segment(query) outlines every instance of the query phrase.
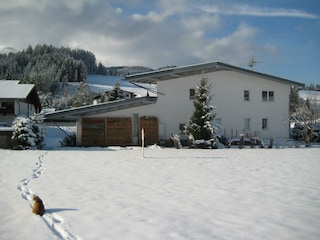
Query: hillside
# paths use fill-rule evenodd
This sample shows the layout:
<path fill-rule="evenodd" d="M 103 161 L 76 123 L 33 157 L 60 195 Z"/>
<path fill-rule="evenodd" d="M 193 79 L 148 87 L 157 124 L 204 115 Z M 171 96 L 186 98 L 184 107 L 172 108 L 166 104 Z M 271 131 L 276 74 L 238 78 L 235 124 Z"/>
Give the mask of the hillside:
<path fill-rule="evenodd" d="M 116 81 L 121 81 L 120 87 L 126 91 L 133 92 L 138 96 L 145 96 L 147 91 L 121 80 L 125 75 L 153 70 L 152 69 L 140 66 L 129 66 L 105 67 L 101 63 L 97 64 L 96 58 L 94 54 L 88 51 L 80 49 L 73 49 L 62 47 L 58 48 L 51 45 L 39 44 L 34 47 L 30 46 L 26 49 L 20 51 L 10 48 L 2 48 L 0 51 L 0 79 L 10 80 L 11 79 L 18 80 L 22 83 L 28 83 L 35 84 L 41 99 L 44 108 L 48 108 L 63 109 L 91 104 L 95 96 L 111 90 Z"/>
<path fill-rule="evenodd" d="M 8 80 L 13 79 L 21 80 L 22 83 L 31 83 L 36 85 L 37 90 L 45 94 L 51 93 L 51 94 L 55 95 L 55 91 L 59 91 L 59 83 L 81 82 L 85 82 L 88 74 L 94 74 L 115 76 L 119 76 L 153 70 L 149 68 L 138 66 L 105 67 L 101 63 L 97 64 L 96 58 L 94 54 L 88 51 L 80 49 L 73 49 L 62 47 L 58 48 L 51 45 L 44 45 L 29 46 L 26 50 L 19 51 L 9 48 L 3 48 L 0 53 L 0 79 L 4 79 Z"/>

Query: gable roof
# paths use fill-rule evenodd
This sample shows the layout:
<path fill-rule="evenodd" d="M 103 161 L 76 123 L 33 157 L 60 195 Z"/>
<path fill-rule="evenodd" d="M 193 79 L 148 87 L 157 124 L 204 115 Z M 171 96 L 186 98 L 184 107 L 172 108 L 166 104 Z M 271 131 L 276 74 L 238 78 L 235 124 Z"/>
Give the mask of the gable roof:
<path fill-rule="evenodd" d="M 41 103 L 34 84 L 19 84 L 20 81 L 16 80 L 0 80 L 0 99 L 18 99 L 24 102 L 31 104 L 33 104 L 38 111 L 42 110 L 41 109 Z"/>
<path fill-rule="evenodd" d="M 115 111 L 126 109 L 134 107 L 146 105 L 155 103 L 157 99 L 156 97 L 151 97 L 147 96 L 145 97 L 137 98 L 125 100 L 125 99 L 114 101 L 97 104 L 89 105 L 81 107 L 74 108 L 45 113 L 46 119 L 53 120 L 76 120 L 81 117 L 87 117 L 93 115 L 105 113 Z"/>
<path fill-rule="evenodd" d="M 19 81 L 15 80 L 1 80 L 0 83 L 0 98 L 4 99 L 26 99 L 28 95 L 34 86 L 33 84 L 19 84 Z"/>
<path fill-rule="evenodd" d="M 210 72 L 223 71 L 221 70 L 229 71 L 233 71 L 258 77 L 290 85 L 304 86 L 304 84 L 286 79 L 266 74 L 246 69 L 216 61 L 217 62 L 210 62 L 191 65 L 170 68 L 141 73 L 128 75 L 124 78 L 128 81 L 131 82 L 151 83 L 155 83 L 159 81 L 163 81 L 188 76 L 201 74 L 203 72 L 207 73 Z"/>

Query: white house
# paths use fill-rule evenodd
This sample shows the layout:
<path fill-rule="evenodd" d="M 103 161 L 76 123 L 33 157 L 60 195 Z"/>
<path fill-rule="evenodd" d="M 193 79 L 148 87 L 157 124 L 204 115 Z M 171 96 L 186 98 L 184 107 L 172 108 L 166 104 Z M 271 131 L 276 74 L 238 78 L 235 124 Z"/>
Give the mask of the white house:
<path fill-rule="evenodd" d="M 199 64 L 172 68 L 125 76 L 128 82 L 157 84 L 157 100 L 152 104 L 141 106 L 129 107 L 125 109 L 115 109 L 108 111 L 96 113 L 92 111 L 78 116 L 78 139 L 80 144 L 83 139 L 84 129 L 83 124 L 87 126 L 90 120 L 105 119 L 104 124 L 100 129 L 104 129 L 105 140 L 99 145 L 109 145 L 108 136 L 112 131 L 107 129 L 107 119 L 113 119 L 117 122 L 125 118 L 127 122 L 131 119 L 131 125 L 126 128 L 126 132 L 130 131 L 133 144 L 138 139 L 142 121 L 154 119 L 145 125 L 154 128 L 145 130 L 153 131 L 151 141 L 170 138 L 172 134 L 179 133 L 188 120 L 193 111 L 194 92 L 197 85 L 200 81 L 201 75 L 205 73 L 211 86 L 212 104 L 217 107 L 216 111 L 217 115 L 214 124 L 220 124 L 220 134 L 235 137 L 244 132 L 250 135 L 258 135 L 264 138 L 289 138 L 289 97 L 291 85 L 303 86 L 303 84 L 285 79 L 245 69 L 219 62 L 211 62 Z"/>

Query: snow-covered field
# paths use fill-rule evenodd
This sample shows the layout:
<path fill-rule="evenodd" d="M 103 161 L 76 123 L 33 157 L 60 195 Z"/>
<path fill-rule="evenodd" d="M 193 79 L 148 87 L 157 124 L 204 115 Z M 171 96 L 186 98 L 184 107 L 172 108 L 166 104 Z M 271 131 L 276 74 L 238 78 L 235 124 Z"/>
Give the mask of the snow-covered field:
<path fill-rule="evenodd" d="M 150 84 L 141 83 L 137 84 L 142 87 L 139 87 L 123 79 L 123 77 L 115 76 L 96 75 L 88 74 L 86 83 L 87 82 L 89 87 L 92 92 L 99 93 L 112 90 L 114 86 L 114 85 L 117 81 L 119 83 L 122 90 L 134 93 L 138 96 L 136 97 L 142 97 L 147 95 L 147 93 L 151 96 L 156 96 L 155 91 L 156 93 L 156 87 L 154 84 L 150 85 Z M 78 82 L 73 84 L 78 85 Z M 148 88 L 149 92 L 147 90 Z"/>
<path fill-rule="evenodd" d="M 161 148 L 153 146 L 145 149 L 145 158 L 142 157 L 142 152 L 139 147 L 125 148 L 53 148 L 45 150 L 12 151 L 0 149 L 0 239 L 153 239 L 315 239 L 320 239 L 320 148 L 246 149 L 228 149 L 208 150 Z M 36 192 L 45 203 L 46 214 L 42 217 L 31 213 L 31 195 Z"/>

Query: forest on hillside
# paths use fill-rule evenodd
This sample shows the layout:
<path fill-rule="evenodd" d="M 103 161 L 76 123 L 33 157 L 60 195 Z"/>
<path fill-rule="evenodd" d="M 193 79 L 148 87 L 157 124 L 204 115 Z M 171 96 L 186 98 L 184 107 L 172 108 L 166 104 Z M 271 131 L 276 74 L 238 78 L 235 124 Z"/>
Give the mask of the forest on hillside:
<path fill-rule="evenodd" d="M 72 49 L 64 47 L 55 47 L 51 45 L 42 44 L 42 45 L 39 44 L 34 47 L 30 46 L 21 51 L 13 51 L 6 53 L 0 53 L 0 79 L 13 80 L 19 80 L 23 83 L 31 83 L 36 85 L 38 91 L 42 93 L 50 93 L 54 94 L 59 83 L 78 82 L 83 82 L 86 80 L 87 74 L 95 74 L 117 76 L 124 76 L 131 74 L 153 70 L 150 68 L 139 66 L 118 66 L 106 67 L 101 63 L 97 63 L 95 55 L 91 52 L 81 49 Z"/>
<path fill-rule="evenodd" d="M 64 47 L 56 47 L 51 45 L 39 44 L 34 47 L 30 46 L 21 51 L 15 51 L 12 48 L 11 51 L 0 53 L 0 79 L 11 80 L 20 80 L 21 83 L 35 84 L 41 99 L 43 107 L 48 108 L 63 109 L 91 104 L 94 96 L 86 84 L 87 74 L 93 74 L 117 76 L 124 76 L 131 74 L 153 70 L 151 68 L 136 66 L 122 66 L 106 67 L 101 63 L 97 63 L 95 55 L 92 52 L 81 49 L 72 49 Z"/>
<path fill-rule="evenodd" d="M 72 49 L 63 47 L 59 48 L 49 45 L 37 45 L 33 48 L 31 45 L 26 49 L 21 51 L 8 53 L 0 54 L 0 79 L 12 80 L 11 79 L 19 80 L 23 83 L 31 83 L 36 85 L 38 91 L 45 93 L 54 92 L 59 82 L 81 82 L 85 80 L 88 73 L 97 73 L 97 67 L 95 55 L 91 52 L 79 49 Z"/>

